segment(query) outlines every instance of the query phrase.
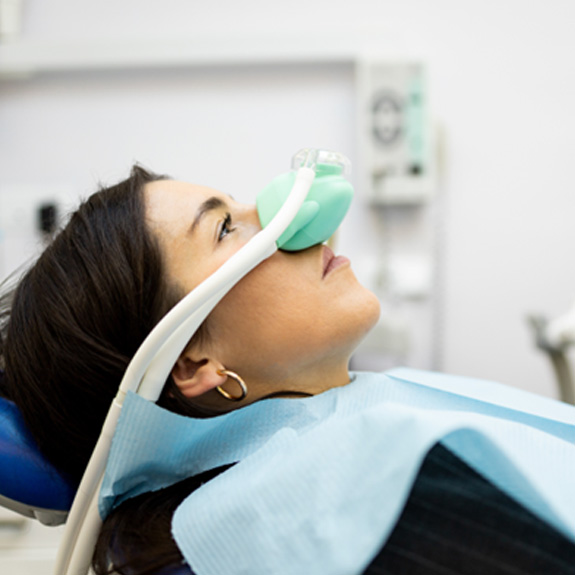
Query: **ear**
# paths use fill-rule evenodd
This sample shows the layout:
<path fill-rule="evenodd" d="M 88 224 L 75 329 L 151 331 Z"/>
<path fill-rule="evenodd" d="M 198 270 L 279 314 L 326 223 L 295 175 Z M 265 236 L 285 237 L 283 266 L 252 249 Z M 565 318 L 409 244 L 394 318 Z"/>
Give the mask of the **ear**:
<path fill-rule="evenodd" d="M 218 362 L 207 359 L 203 359 L 199 361 L 194 361 L 189 355 L 184 352 L 177 361 L 172 370 L 171 374 L 174 381 L 184 396 L 190 398 L 197 397 L 225 383 L 227 379 L 227 375 L 222 375 L 217 372 L 224 367 Z"/>

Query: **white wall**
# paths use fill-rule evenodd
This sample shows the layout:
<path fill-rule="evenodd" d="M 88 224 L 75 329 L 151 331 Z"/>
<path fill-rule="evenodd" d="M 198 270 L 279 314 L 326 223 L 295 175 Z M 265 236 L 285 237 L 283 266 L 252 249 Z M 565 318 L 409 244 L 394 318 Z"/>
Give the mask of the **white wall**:
<path fill-rule="evenodd" d="M 440 326 L 439 339 L 440 367 L 446 371 L 499 380 L 554 396 L 554 380 L 544 358 L 532 346 L 524 315 L 534 310 L 557 316 L 575 300 L 575 271 L 570 265 L 570 247 L 575 241 L 575 193 L 571 167 L 575 151 L 575 70 L 574 3 L 569 1 L 511 0 L 463 2 L 456 0 L 358 0 L 340 4 L 325 0 L 276 2 L 217 0 L 199 4 L 180 0 L 117 0 L 107 3 L 84 0 L 25 0 L 21 45 L 68 43 L 72 46 L 108 41 L 118 43 L 147 39 L 207 40 L 217 48 L 260 42 L 262 54 L 281 41 L 354 46 L 356 50 L 386 57 L 421 58 L 429 65 L 434 115 L 442 129 L 444 145 L 444 178 L 438 190 L 444 206 L 441 273 L 443 287 Z M 291 154 L 303 145 L 326 146 L 356 157 L 353 67 L 347 63 L 293 64 L 45 74 L 26 80 L 3 80 L 0 84 L 0 191 L 22 183 L 70 186 L 86 195 L 99 179 L 110 182 L 124 175 L 133 159 L 176 176 L 212 185 L 246 200 L 271 177 L 284 170 Z M 365 207 L 356 202 L 340 240 L 352 258 L 375 249 Z"/>

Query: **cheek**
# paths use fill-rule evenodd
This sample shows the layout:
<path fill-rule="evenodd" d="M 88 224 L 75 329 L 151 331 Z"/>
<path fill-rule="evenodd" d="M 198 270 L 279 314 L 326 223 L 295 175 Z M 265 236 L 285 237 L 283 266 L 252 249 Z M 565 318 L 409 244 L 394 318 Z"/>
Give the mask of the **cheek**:
<path fill-rule="evenodd" d="M 379 303 L 373 294 L 359 284 L 350 270 L 343 270 L 337 281 L 324 283 L 312 273 L 308 274 L 282 268 L 282 273 L 278 273 L 270 266 L 262 266 L 244 278 L 222 301 L 212 313 L 210 331 L 226 355 L 226 361 L 236 361 L 246 355 L 247 350 L 268 362 L 281 365 L 312 360 L 322 355 L 351 352 L 377 320 L 379 313 Z"/>
<path fill-rule="evenodd" d="M 309 297 L 311 285 L 302 278 L 298 278 L 284 269 L 281 274 L 273 273 L 272 267 L 260 266 L 246 277 L 227 294 L 214 311 L 211 318 L 212 324 L 225 342 L 229 342 L 245 350 L 248 345 L 257 345 L 260 352 L 273 347 L 279 343 L 283 344 L 305 327 L 309 321 L 314 307 Z"/>
<path fill-rule="evenodd" d="M 299 356 L 311 352 L 310 343 L 303 337 L 310 333 L 310 323 L 314 323 L 314 295 L 313 276 L 300 261 L 278 258 L 263 263 L 239 282 L 215 308 L 210 317 L 210 332 L 220 352 L 222 360 L 232 364 L 249 361 L 253 363 L 261 361 L 261 369 L 273 365 L 278 367 L 289 365 Z"/>

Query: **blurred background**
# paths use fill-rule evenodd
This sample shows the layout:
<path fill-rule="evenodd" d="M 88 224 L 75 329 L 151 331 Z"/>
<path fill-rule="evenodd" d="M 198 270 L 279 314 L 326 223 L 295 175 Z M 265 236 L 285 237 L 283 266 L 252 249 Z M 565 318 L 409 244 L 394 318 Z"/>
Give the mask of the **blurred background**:
<path fill-rule="evenodd" d="M 303 146 L 340 150 L 352 160 L 356 199 L 336 239 L 337 251 L 350 257 L 357 276 L 380 296 L 383 319 L 353 359 L 353 368 L 382 369 L 399 364 L 494 380 L 558 398 L 556 381 L 546 356 L 536 349 L 526 317 L 534 311 L 552 318 L 563 314 L 575 299 L 575 271 L 571 254 L 575 239 L 575 115 L 571 107 L 575 101 L 575 4 L 568 0 L 490 0 L 462 2 L 455 0 L 383 0 L 267 2 L 263 0 L 192 2 L 185 0 L 0 0 L 0 277 L 6 277 L 33 256 L 68 209 L 103 183 L 111 184 L 127 176 L 133 161 L 180 179 L 212 186 L 248 203 L 271 178 L 289 169 L 291 156 Z M 37 562 L 16 552 L 16 539 L 4 545 L 3 572 L 34 573 L 53 552 L 37 550 Z"/>
<path fill-rule="evenodd" d="M 383 369 L 397 363 L 500 381 L 555 397 L 556 384 L 545 357 L 535 349 L 526 316 L 535 311 L 554 317 L 565 312 L 575 298 L 575 270 L 571 264 L 571 246 L 575 244 L 575 178 L 571 170 L 575 153 L 575 65 L 575 40 L 569 27 L 575 18 L 575 5 L 569 1 L 510 0 L 462 3 L 455 0 L 356 1 L 348 3 L 321 0 L 280 3 L 256 1 L 117 0 L 107 3 L 84 0 L 0 0 L 0 275 L 7 276 L 42 245 L 40 228 L 96 189 L 99 182 L 111 184 L 126 176 L 133 161 L 174 177 L 211 186 L 249 202 L 270 179 L 289 168 L 291 156 L 303 146 L 340 150 L 352 159 L 356 199 L 337 239 L 337 251 L 350 257 L 357 275 L 379 294 L 383 305 L 382 322 L 354 359 L 354 368 Z"/>

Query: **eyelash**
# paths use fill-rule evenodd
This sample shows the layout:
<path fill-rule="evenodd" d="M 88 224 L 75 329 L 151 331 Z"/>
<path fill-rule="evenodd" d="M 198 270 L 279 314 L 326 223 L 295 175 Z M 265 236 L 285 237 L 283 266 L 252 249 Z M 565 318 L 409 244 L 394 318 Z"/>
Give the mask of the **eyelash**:
<path fill-rule="evenodd" d="M 218 237 L 218 241 L 222 241 L 224 237 L 235 230 L 235 228 L 231 227 L 232 222 L 231 213 L 226 213 L 223 221 L 221 227 Z"/>

